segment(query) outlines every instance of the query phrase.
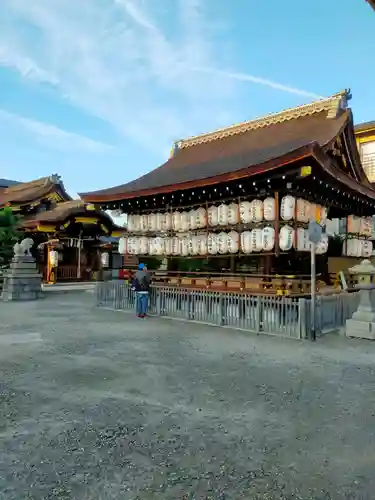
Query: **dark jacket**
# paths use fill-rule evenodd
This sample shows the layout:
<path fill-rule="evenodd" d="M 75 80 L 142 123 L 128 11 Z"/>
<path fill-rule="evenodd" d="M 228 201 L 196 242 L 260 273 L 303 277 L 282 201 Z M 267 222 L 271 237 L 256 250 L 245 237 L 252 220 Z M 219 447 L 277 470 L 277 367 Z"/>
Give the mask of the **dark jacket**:
<path fill-rule="evenodd" d="M 134 276 L 132 285 L 136 292 L 150 292 L 151 278 L 150 274 L 146 271 L 140 270 L 138 270 Z"/>

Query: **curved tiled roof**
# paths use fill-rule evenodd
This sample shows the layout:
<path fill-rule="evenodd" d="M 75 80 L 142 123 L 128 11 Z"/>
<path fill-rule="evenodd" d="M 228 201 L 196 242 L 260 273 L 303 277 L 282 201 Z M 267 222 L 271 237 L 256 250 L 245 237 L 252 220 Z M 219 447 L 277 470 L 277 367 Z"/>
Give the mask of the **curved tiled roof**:
<path fill-rule="evenodd" d="M 348 91 L 343 91 L 327 99 L 323 99 L 307 105 L 277 113 L 181 141 L 177 141 L 175 151 L 172 157 L 160 167 L 133 181 L 117 187 L 79 195 L 87 202 L 107 202 L 194 187 L 204 182 L 212 183 L 213 179 L 220 179 L 220 183 L 241 171 L 248 169 L 247 175 L 269 162 L 279 159 L 281 164 L 283 158 L 304 147 L 313 144 L 324 147 L 333 141 L 352 120 L 351 112 L 347 109 Z"/>
<path fill-rule="evenodd" d="M 0 206 L 8 204 L 20 205 L 29 203 L 40 199 L 57 190 L 65 200 L 71 200 L 71 197 L 66 192 L 60 177 L 56 175 L 51 175 L 51 176 L 40 178 L 29 182 L 17 183 L 11 185 L 0 192 Z"/>

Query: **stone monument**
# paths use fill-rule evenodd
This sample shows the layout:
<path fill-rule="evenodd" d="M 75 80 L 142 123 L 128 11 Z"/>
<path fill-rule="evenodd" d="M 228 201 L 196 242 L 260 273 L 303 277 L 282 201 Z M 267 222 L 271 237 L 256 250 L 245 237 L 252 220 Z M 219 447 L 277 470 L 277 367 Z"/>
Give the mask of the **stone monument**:
<path fill-rule="evenodd" d="M 14 255 L 11 262 L 10 267 L 5 273 L 1 297 L 3 301 L 11 301 L 34 300 L 42 297 L 42 288 L 41 290 L 42 277 L 37 270 L 35 260 L 32 256 L 30 250 L 34 243 L 31 238 L 27 238 L 14 245 Z"/>
<path fill-rule="evenodd" d="M 356 311 L 351 318 L 346 321 L 346 336 L 367 339 L 375 340 L 375 314 L 374 293 L 375 285 L 373 281 L 375 274 L 375 268 L 367 258 L 359 264 L 349 269 L 350 273 L 356 276 L 358 282 L 356 286 L 359 290 L 359 305 Z"/>

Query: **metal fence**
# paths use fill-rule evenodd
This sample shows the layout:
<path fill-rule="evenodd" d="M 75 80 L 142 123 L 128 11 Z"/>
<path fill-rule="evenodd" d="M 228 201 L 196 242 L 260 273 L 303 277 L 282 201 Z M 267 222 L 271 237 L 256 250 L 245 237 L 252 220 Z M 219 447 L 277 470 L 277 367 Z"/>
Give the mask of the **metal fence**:
<path fill-rule="evenodd" d="M 262 333 L 298 339 L 308 338 L 311 324 L 310 303 L 309 299 L 301 298 L 251 295 L 210 291 L 198 291 L 186 289 L 161 287 L 153 286 L 150 294 L 149 313 L 158 316 L 199 322 L 213 325 L 230 327 L 250 331 L 258 334 Z M 351 317 L 358 305 L 358 293 L 344 293 L 330 296 L 321 296 L 317 298 L 316 307 L 316 334 L 320 335 L 338 329 L 344 325 L 346 320 Z M 133 311 L 135 307 L 135 294 L 128 285 L 120 281 L 98 282 L 96 286 L 96 305 L 100 307 L 118 310 Z"/>

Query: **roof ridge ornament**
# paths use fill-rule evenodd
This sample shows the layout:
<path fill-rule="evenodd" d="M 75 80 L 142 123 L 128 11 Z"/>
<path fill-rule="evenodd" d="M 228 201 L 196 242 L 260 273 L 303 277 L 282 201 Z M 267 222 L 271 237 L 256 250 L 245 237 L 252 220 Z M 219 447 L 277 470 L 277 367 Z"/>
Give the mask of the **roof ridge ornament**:
<path fill-rule="evenodd" d="M 219 129 L 215 131 L 206 133 L 175 142 L 178 146 L 178 150 L 204 143 L 243 133 L 252 130 L 265 127 L 276 124 L 321 112 L 327 110 L 327 118 L 335 118 L 341 110 L 347 109 L 349 100 L 351 99 L 351 94 L 348 88 L 329 97 L 320 99 L 294 108 L 290 108 L 279 112 L 273 113 L 251 120 Z"/>

